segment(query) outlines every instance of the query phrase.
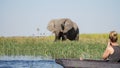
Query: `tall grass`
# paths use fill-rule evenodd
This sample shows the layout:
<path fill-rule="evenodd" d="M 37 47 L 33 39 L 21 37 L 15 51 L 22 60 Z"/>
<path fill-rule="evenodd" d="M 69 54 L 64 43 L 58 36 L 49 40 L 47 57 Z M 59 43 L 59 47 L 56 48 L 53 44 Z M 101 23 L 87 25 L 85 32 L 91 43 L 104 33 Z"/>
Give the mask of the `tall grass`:
<path fill-rule="evenodd" d="M 78 58 L 80 57 L 88 59 L 101 59 L 101 57 L 106 47 L 107 43 L 108 35 L 106 34 L 81 34 L 80 36 L 80 40 L 78 41 L 68 41 L 70 40 L 65 41 L 61 41 L 53 42 L 54 40 L 54 36 L 44 37 L 0 37 L 0 53 L 1 57 L 3 55 L 16 56 L 20 55 L 37 56 L 51 56 L 53 58 Z"/>

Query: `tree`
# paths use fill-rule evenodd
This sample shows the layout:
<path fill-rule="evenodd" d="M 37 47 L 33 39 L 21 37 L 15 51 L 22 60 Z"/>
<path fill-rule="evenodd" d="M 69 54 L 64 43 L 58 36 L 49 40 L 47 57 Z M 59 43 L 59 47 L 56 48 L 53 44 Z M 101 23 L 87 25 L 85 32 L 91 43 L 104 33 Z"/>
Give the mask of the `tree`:
<path fill-rule="evenodd" d="M 39 33 L 40 29 L 38 28 L 37 27 L 38 36 L 39 38 Z"/>

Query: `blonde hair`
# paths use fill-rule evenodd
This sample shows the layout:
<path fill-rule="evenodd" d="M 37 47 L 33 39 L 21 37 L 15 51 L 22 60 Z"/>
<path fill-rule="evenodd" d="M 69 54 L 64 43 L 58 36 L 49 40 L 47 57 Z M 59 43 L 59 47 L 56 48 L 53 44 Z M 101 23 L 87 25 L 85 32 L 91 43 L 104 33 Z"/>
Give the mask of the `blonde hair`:
<path fill-rule="evenodd" d="M 111 42 L 117 42 L 118 38 L 118 35 L 116 31 L 111 31 L 109 35 L 109 38 Z"/>

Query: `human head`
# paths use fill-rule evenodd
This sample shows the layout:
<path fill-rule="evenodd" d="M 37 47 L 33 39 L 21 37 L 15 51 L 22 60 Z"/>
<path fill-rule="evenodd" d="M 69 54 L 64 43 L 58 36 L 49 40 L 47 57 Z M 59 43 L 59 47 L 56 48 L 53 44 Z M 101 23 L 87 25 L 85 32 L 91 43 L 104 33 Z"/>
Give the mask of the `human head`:
<path fill-rule="evenodd" d="M 111 31 L 109 35 L 109 38 L 111 42 L 117 42 L 118 38 L 118 35 L 116 31 Z"/>

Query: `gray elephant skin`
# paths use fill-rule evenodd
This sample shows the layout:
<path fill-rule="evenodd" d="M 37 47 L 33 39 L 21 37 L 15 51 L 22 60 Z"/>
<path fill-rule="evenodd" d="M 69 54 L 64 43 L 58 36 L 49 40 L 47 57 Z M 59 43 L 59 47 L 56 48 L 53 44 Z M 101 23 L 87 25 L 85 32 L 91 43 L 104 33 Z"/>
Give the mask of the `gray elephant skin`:
<path fill-rule="evenodd" d="M 60 19 L 55 19 L 51 20 L 48 24 L 47 29 L 55 34 L 55 41 L 60 40 L 67 40 L 65 39 L 74 40 L 79 40 L 79 29 L 76 23 L 75 23 L 71 20 L 67 18 L 62 18 Z"/>

